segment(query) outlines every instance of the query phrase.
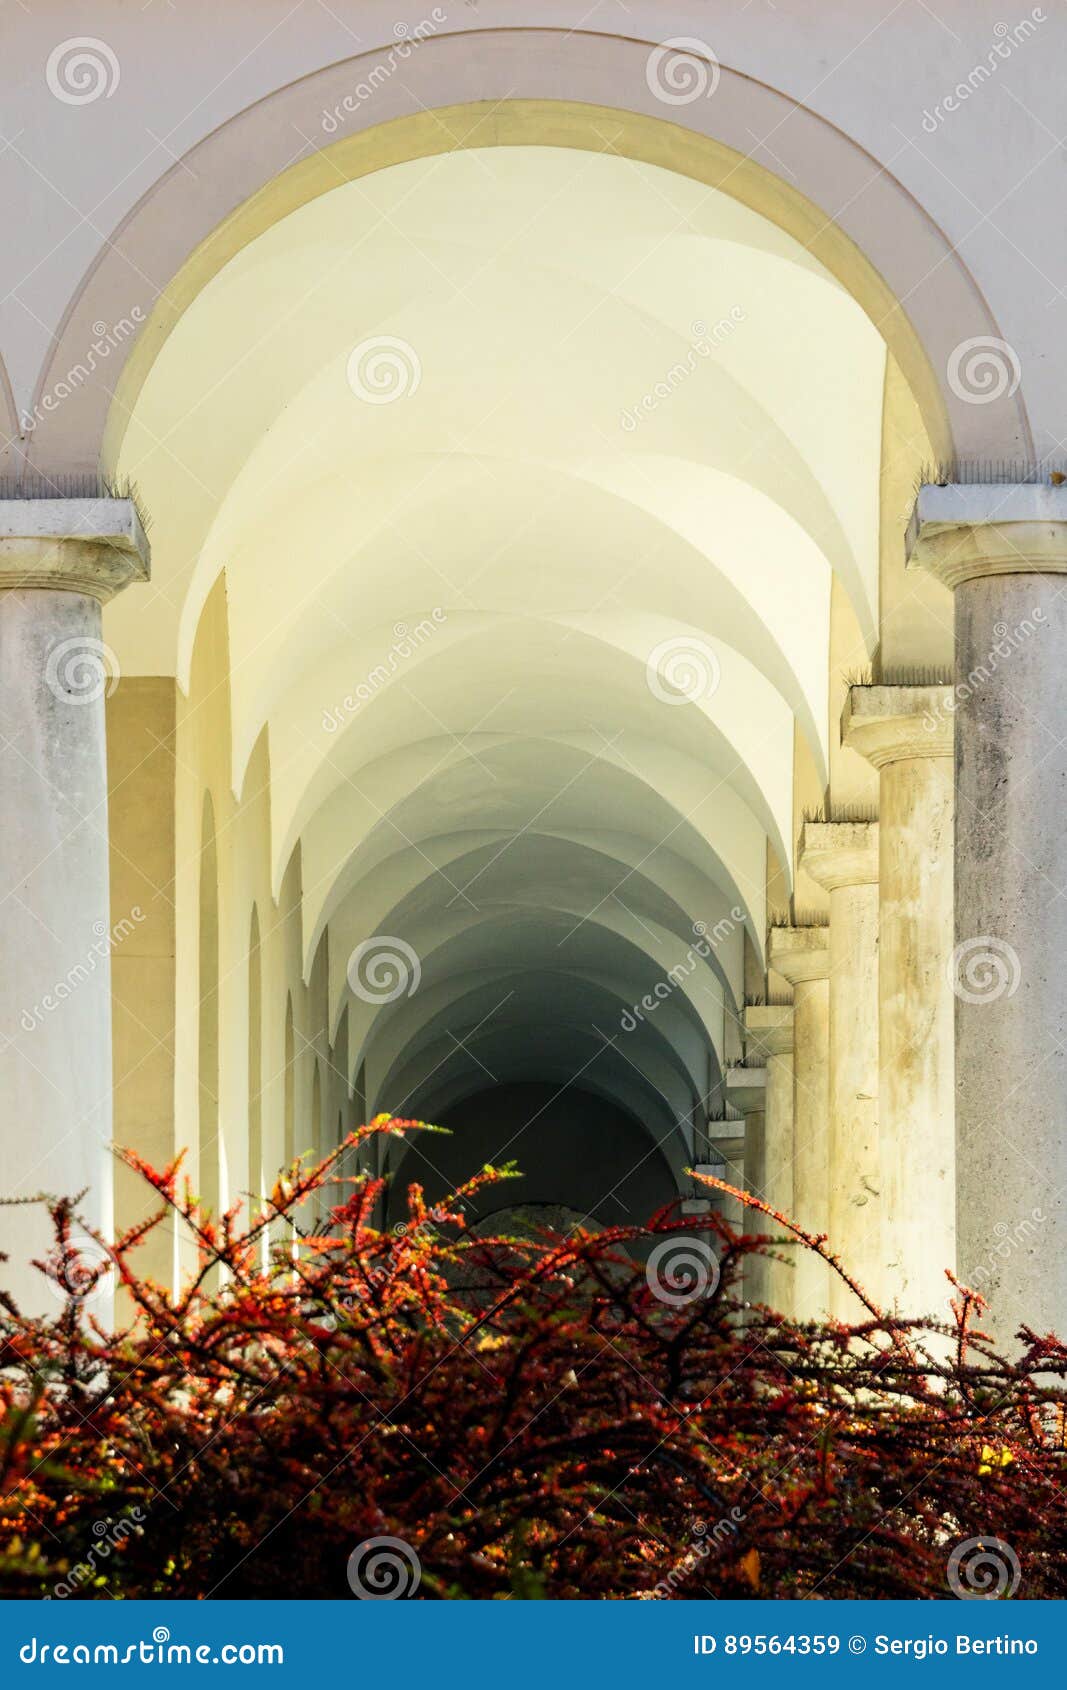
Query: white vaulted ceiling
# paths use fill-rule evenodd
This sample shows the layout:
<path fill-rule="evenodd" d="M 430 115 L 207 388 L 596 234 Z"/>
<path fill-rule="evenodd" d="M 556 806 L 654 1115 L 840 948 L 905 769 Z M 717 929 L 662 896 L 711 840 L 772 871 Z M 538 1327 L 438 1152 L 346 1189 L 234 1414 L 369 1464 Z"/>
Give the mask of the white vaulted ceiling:
<path fill-rule="evenodd" d="M 595 1061 L 598 1081 L 648 1121 L 679 1121 L 705 1091 L 742 989 L 742 928 L 762 947 L 768 842 L 789 869 L 796 726 L 825 774 L 830 594 L 836 576 L 872 646 L 877 614 L 878 487 L 884 342 L 856 304 L 795 240 L 719 191 L 651 165 L 560 148 L 504 147 L 465 150 L 388 168 L 306 203 L 243 249 L 201 292 L 162 347 L 127 425 L 118 471 L 135 479 L 154 517 L 153 582 L 109 606 L 106 632 L 125 673 L 175 673 L 186 686 L 199 614 L 215 579 L 227 573 L 235 789 L 263 727 L 269 729 L 274 887 L 301 845 L 306 968 L 329 926 L 332 1026 L 348 1012 L 351 1071 L 365 1060 L 373 1102 L 444 1108 L 481 1080 L 547 1078 Z M 373 933 L 400 936 L 422 959 L 419 992 L 382 1007 L 353 995 L 345 964 L 356 944 Z M 692 950 L 696 924 L 727 922 L 718 939 L 646 1025 L 606 1050 L 624 1011 Z"/>

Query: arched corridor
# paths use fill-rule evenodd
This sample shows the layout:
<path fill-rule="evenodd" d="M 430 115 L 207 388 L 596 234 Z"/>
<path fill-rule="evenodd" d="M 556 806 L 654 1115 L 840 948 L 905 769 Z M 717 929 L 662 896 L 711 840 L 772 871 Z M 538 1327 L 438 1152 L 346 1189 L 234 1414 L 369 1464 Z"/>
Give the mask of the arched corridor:
<path fill-rule="evenodd" d="M 296 1151 L 318 1145 L 324 1067 L 343 1113 L 362 1067 L 367 1108 L 459 1123 L 487 1085 L 511 1100 L 497 1136 L 469 1125 L 446 1153 L 420 1143 L 397 1171 L 459 1180 L 516 1138 L 538 1201 L 641 1218 L 671 1196 L 695 1196 L 687 1169 L 716 1159 L 714 1124 L 742 1129 L 724 1074 L 743 1054 L 745 996 L 763 988 L 767 914 L 791 904 L 793 828 L 801 783 L 818 804 L 835 754 L 825 710 L 826 673 L 869 663 L 878 611 L 878 490 L 887 349 L 863 311 L 797 240 L 733 198 L 656 165 L 555 146 L 477 147 L 391 166 L 314 198 L 257 236 L 206 284 L 160 350 L 124 426 L 115 466 L 154 513 L 154 594 L 143 607 L 115 601 L 111 634 L 172 649 L 181 689 L 177 729 L 205 747 L 175 770 L 178 815 L 199 786 L 227 817 L 233 920 L 247 930 L 249 900 L 291 896 L 300 967 L 284 1069 Z M 198 1179 L 244 1190 L 242 1143 L 222 1133 Z M 243 969 L 235 968 L 220 1003 L 230 1039 L 244 1046 Z M 874 774 L 855 759 L 840 781 L 869 794 Z M 524 1087 L 538 1098 L 529 1132 L 513 1112 Z M 576 1090 L 590 1117 L 583 1132 L 567 1098 Z M 246 801 L 249 787 L 269 802 L 269 821 Z M 179 1061 L 183 961 L 178 937 Z"/>
<path fill-rule="evenodd" d="M 525 1174 L 513 1200 L 610 1222 L 701 1197 L 692 1168 L 724 1169 L 834 1243 L 886 1304 L 943 1300 L 943 1269 L 958 1262 L 957 1177 L 979 1185 L 981 1157 L 957 1176 L 953 1028 L 953 582 L 928 552 L 948 518 L 923 519 L 904 543 L 918 485 L 979 475 L 931 468 L 1034 447 L 1018 382 L 992 407 L 960 398 L 958 353 L 998 327 L 959 252 L 912 195 L 839 127 L 795 105 L 784 172 L 736 152 L 741 112 L 776 111 L 782 95 L 716 63 L 716 100 L 671 109 L 644 76 L 649 43 L 606 36 L 587 66 L 545 30 L 532 46 L 502 29 L 486 78 L 515 74 L 515 94 L 471 101 L 452 35 L 422 44 L 392 106 L 348 124 L 341 66 L 271 88 L 192 149 L 201 192 L 172 171 L 129 211 L 121 239 L 83 279 L 63 329 L 116 293 L 120 257 L 158 277 L 158 293 L 131 343 L 30 440 L 9 535 L 25 579 L 34 545 L 91 549 L 53 512 L 49 476 L 106 473 L 111 498 L 87 502 L 111 572 L 90 634 L 119 678 L 107 701 L 110 873 L 92 871 L 107 930 L 115 1043 L 114 1138 L 166 1160 L 186 1147 L 194 1186 L 214 1205 L 261 1193 L 277 1167 L 381 1111 L 449 1125 L 454 1135 L 391 1153 L 389 1215 L 402 1213 L 405 1181 L 452 1188 L 483 1162 L 516 1158 Z M 14 1015 L 11 1094 L 35 1109 L 46 1026 Z M 827 1278 L 818 1265 L 761 1286 L 804 1316 L 827 1308 Z M 317 121 L 323 134 L 294 163 L 277 136 L 282 107 L 288 132 Z M 188 1241 L 152 1243 L 160 1276 L 174 1275 Z M 144 1200 L 119 1181 L 117 1225 L 132 1225 Z M 80 959 L 75 942 L 41 974 L 57 980 Z M 4 1177 L 30 1177 L 15 1152 Z"/>

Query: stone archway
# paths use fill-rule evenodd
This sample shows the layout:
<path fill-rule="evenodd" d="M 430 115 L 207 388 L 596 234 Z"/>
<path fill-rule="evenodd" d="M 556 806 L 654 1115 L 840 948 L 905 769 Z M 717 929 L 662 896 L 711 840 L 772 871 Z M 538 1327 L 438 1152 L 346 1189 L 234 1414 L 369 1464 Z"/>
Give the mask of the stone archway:
<path fill-rule="evenodd" d="M 721 188 L 804 242 L 862 305 L 883 334 L 916 396 L 938 458 L 1032 449 L 1021 389 L 976 408 L 948 377 L 960 344 L 998 339 L 997 323 L 958 254 L 930 217 L 863 148 L 837 128 L 761 81 L 716 63 L 713 97 L 666 107 L 649 84 L 648 65 L 657 43 L 544 28 L 443 33 L 421 43 L 400 78 L 387 79 L 374 102 L 346 110 L 352 89 L 389 59 L 385 48 L 319 71 L 272 94 L 232 119 L 191 150 L 188 173 L 177 166 L 149 190 L 113 237 L 69 307 L 35 397 L 35 412 L 56 382 L 81 363 L 95 322 L 112 322 L 129 313 L 131 295 L 156 289 L 138 308 L 152 318 L 135 342 L 123 341 L 103 370 L 78 379 L 61 407 L 42 413 L 28 459 L 39 471 L 95 469 L 99 455 L 113 461 L 142 380 L 168 334 L 213 274 L 276 220 L 318 194 L 391 164 L 473 145 L 562 145 L 649 161 Z M 775 152 L 790 180 L 750 158 L 751 136 L 760 129 L 775 135 Z M 293 165 L 293 135 L 308 138 Z M 111 392 L 119 400 L 108 427 Z"/>

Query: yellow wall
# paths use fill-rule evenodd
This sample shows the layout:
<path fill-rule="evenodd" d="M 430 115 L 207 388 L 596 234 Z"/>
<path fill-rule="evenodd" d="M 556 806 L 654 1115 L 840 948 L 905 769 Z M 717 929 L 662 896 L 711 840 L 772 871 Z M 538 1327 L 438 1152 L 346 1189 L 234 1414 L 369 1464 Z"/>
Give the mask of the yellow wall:
<path fill-rule="evenodd" d="M 155 1165 L 163 1166 L 173 1155 L 175 959 L 175 860 L 174 801 L 176 685 L 171 678 L 133 677 L 120 680 L 106 707 L 110 827 L 110 889 L 114 1099 L 113 1134 L 115 1145 L 133 1147 Z M 116 1168 L 115 1211 L 119 1229 L 143 1219 L 155 1207 L 148 1189 L 139 1177 L 120 1165 Z M 140 1260 L 144 1271 L 163 1278 L 169 1274 L 173 1250 L 173 1228 L 159 1229 L 144 1247 Z"/>
<path fill-rule="evenodd" d="M 295 1147 L 299 1152 L 313 1149 L 312 1098 L 315 1062 L 319 1062 L 324 1148 L 335 1144 L 339 1112 L 347 1131 L 354 1122 L 345 1079 L 347 1024 L 343 1022 L 335 1052 L 328 1040 L 327 934 L 318 950 L 308 988 L 302 981 L 301 874 L 299 850 L 289 863 L 278 904 L 272 899 L 270 872 L 270 767 L 266 732 L 256 744 L 240 801 L 231 792 L 226 581 L 222 576 L 211 593 L 198 629 L 188 699 L 166 678 L 123 680 L 108 703 L 108 744 L 111 799 L 111 901 L 113 926 L 127 920 L 113 952 L 115 1137 L 162 1166 L 183 1147 L 194 1190 L 210 1190 L 212 1177 L 199 1163 L 200 1104 L 198 1058 L 204 1032 L 200 1015 L 201 873 L 207 861 L 200 844 L 206 794 L 211 797 L 218 885 L 218 1072 L 219 1168 L 223 1201 L 233 1202 L 249 1189 L 249 948 L 253 906 L 259 918 L 261 971 L 260 1102 L 264 1168 L 269 1181 L 284 1160 L 285 1004 L 291 993 L 294 1016 Z M 120 1169 L 116 1197 L 116 1223 L 127 1227 L 151 1208 L 142 1182 Z M 144 1247 L 144 1267 L 165 1280 L 176 1272 L 175 1242 L 169 1230 Z M 181 1244 L 182 1265 L 191 1265 L 192 1252 L 187 1238 Z"/>
<path fill-rule="evenodd" d="M 930 470 L 934 454 L 917 405 L 897 362 L 888 356 L 883 401 L 883 445 L 880 499 L 880 633 L 879 669 L 881 677 L 893 683 L 900 671 L 919 671 L 917 678 L 951 678 L 953 658 L 953 606 L 951 593 L 927 571 L 906 569 L 905 533 L 923 470 Z"/>

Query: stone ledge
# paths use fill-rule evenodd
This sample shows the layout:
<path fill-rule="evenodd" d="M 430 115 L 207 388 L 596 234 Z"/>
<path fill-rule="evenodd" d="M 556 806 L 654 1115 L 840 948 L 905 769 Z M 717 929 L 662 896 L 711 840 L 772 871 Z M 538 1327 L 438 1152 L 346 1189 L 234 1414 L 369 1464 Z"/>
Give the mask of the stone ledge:
<path fill-rule="evenodd" d="M 746 1045 L 753 1045 L 757 1053 L 764 1056 L 778 1056 L 792 1052 L 794 1037 L 794 1011 L 792 1006 L 770 1005 L 760 1005 L 747 1007 L 743 1013 L 743 1022 L 746 1036 Z"/>
<path fill-rule="evenodd" d="M 780 927 L 771 929 L 768 938 L 768 965 L 793 985 L 826 978 L 829 972 L 829 926 L 824 925 L 815 927 Z"/>
<path fill-rule="evenodd" d="M 725 1078 L 726 1101 L 746 1114 L 763 1111 L 765 1104 L 766 1080 L 766 1069 L 762 1067 L 748 1067 L 738 1066 L 726 1069 Z"/>
<path fill-rule="evenodd" d="M 952 590 L 970 579 L 999 574 L 1020 573 L 1067 574 L 1067 485 L 977 483 L 921 486 L 906 532 L 906 554 L 909 566 L 925 568 Z"/>
<path fill-rule="evenodd" d="M 0 590 L 39 588 L 74 592 L 106 601 L 131 582 L 150 579 L 150 546 L 133 502 L 127 498 L 78 499 L 0 499 Z"/>
<path fill-rule="evenodd" d="M 841 743 L 858 752 L 879 770 L 894 762 L 921 758 L 952 757 L 954 745 L 954 688 L 948 685 L 855 685 L 849 688 L 841 718 Z"/>
<path fill-rule="evenodd" d="M 876 883 L 878 879 L 879 851 L 877 822 L 805 822 L 801 832 L 798 856 L 799 866 L 825 889 L 831 891 L 853 886 Z"/>

